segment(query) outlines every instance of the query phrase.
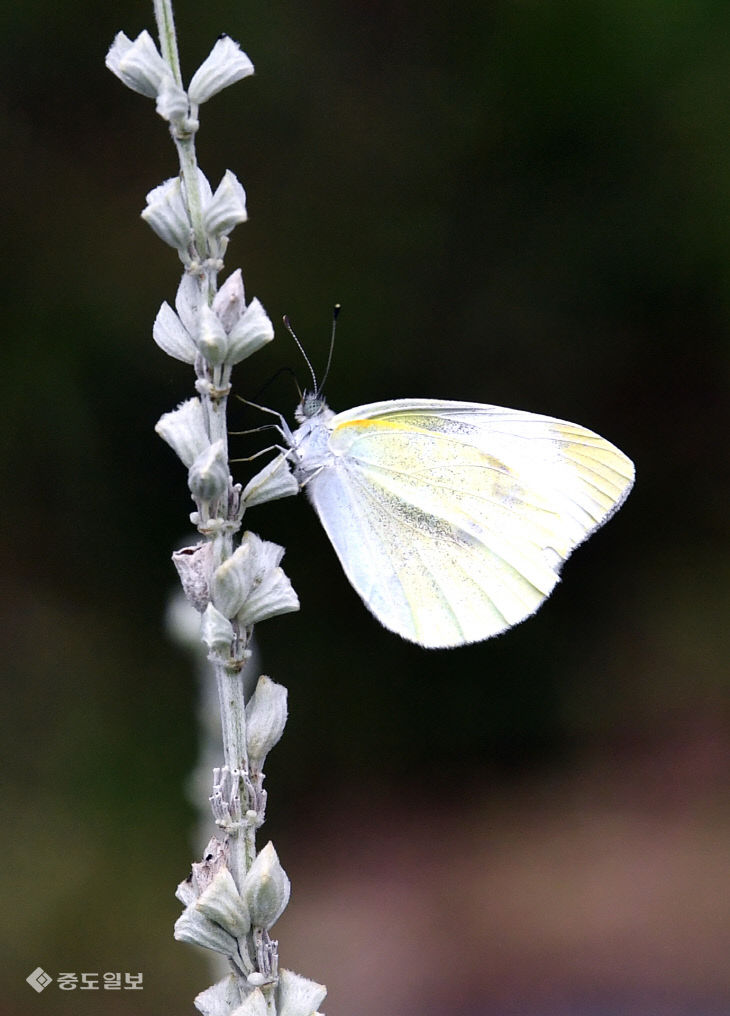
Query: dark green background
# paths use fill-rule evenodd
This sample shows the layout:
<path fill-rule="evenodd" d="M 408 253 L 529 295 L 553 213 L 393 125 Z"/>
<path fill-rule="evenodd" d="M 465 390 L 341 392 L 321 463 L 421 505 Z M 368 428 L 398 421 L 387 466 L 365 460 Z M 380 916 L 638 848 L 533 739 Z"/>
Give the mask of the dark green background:
<path fill-rule="evenodd" d="M 515 947 L 502 975 L 469 984 L 481 957 L 457 971 L 439 963 L 440 945 L 462 934 L 462 911 L 437 906 L 430 916 L 434 974 L 409 988 L 412 1009 L 396 1001 L 392 1016 L 636 1012 L 699 1015 L 730 1010 L 728 963 L 704 970 L 703 957 L 730 947 L 730 906 L 722 883 L 714 907 L 692 879 L 706 862 L 700 843 L 730 859 L 728 433 L 730 260 L 730 6 L 717 0 L 547 0 L 269 3 L 178 0 L 176 12 L 186 79 L 223 30 L 241 42 L 257 74 L 203 106 L 198 148 L 202 168 L 214 183 L 230 167 L 247 188 L 250 222 L 235 231 L 227 259 L 277 322 L 287 312 L 317 367 L 326 360 L 331 304 L 344 305 L 327 396 L 335 410 L 386 398 L 425 396 L 492 402 L 575 420 L 610 438 L 637 461 L 637 486 L 622 512 L 565 567 L 565 582 L 538 616 L 497 640 L 455 651 L 424 652 L 381 630 L 350 590 L 307 503 L 293 499 L 251 511 L 246 524 L 287 548 L 285 563 L 303 609 L 259 628 L 263 670 L 290 688 L 291 722 L 269 765 L 269 830 L 294 881 L 292 913 L 360 848 L 373 845 L 353 880 L 375 885 L 397 855 L 408 885 L 434 879 L 414 845 L 444 835 L 443 863 L 453 878 L 474 817 L 489 813 L 494 844 L 504 841 L 504 815 L 536 835 L 535 804 L 579 865 L 592 863 L 592 848 L 574 845 L 571 832 L 602 802 L 627 824 L 612 856 L 638 859 L 628 893 L 659 865 L 664 825 L 689 838 L 685 864 L 663 887 L 687 900 L 666 944 L 661 920 L 633 936 L 617 919 L 605 933 L 647 958 L 647 976 L 627 975 L 623 955 L 587 949 L 581 978 L 544 957 L 538 929 L 526 953 Z M 4 616 L 2 730 L 3 919 L 1 1013 L 182 1013 L 211 977 L 189 949 L 170 941 L 174 886 L 187 872 L 193 816 L 182 784 L 196 757 L 196 683 L 190 660 L 163 635 L 163 607 L 175 583 L 168 553 L 186 534 L 189 504 L 183 469 L 152 431 L 158 416 L 191 393 L 191 371 L 154 347 L 150 329 L 160 301 L 174 298 L 180 264 L 139 219 L 146 192 L 176 171 L 174 151 L 151 102 L 124 89 L 102 64 L 115 31 L 153 30 L 151 3 L 71 4 L 28 0 L 0 13 L 2 160 L 2 599 Z M 280 925 L 283 962 L 331 985 L 328 1014 L 391 1016 L 361 985 L 409 981 L 409 968 L 384 972 L 367 951 L 389 928 L 373 926 L 348 952 L 357 983 L 323 945 L 320 959 L 304 958 L 313 927 Z M 145 970 L 142 994 L 34 994 L 22 980 L 38 964 L 50 971 Z M 308 376 L 284 329 L 234 376 L 240 393 L 253 398 L 282 365 Z M 296 389 L 285 375 L 266 388 L 265 401 L 292 419 Z M 231 427 L 252 427 L 260 420 L 234 404 Z M 251 454 L 258 438 L 232 438 L 233 453 Z M 325 927 L 346 953 L 351 928 Z M 547 909 L 561 925 L 559 885 Z M 602 943 L 605 913 L 588 922 Z"/>

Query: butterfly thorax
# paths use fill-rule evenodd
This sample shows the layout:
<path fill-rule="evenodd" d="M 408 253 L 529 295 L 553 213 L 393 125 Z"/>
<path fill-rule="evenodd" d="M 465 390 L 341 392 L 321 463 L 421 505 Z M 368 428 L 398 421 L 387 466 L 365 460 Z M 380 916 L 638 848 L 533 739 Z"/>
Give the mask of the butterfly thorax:
<path fill-rule="evenodd" d="M 333 456 L 328 444 L 331 431 L 330 422 L 335 415 L 318 393 L 305 393 L 295 412 L 295 419 L 301 424 L 294 432 L 292 445 L 295 458 L 293 470 L 295 475 L 300 482 L 305 482 L 332 461 Z"/>

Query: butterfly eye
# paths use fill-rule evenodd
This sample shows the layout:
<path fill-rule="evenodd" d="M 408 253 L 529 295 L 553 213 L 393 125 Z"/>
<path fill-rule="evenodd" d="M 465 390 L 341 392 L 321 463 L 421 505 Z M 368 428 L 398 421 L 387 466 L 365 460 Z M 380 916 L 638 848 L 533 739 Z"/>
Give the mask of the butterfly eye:
<path fill-rule="evenodd" d="M 302 413 L 304 417 L 308 419 L 317 416 L 322 411 L 324 404 L 323 399 L 316 393 L 305 393 L 302 400 Z"/>

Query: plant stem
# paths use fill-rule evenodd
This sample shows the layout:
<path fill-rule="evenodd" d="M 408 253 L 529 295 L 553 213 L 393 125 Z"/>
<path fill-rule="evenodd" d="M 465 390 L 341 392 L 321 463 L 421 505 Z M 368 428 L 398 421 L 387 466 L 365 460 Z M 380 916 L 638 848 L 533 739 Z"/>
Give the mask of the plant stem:
<path fill-rule="evenodd" d="M 229 770 L 231 779 L 228 805 L 231 821 L 228 831 L 230 851 L 230 869 L 236 884 L 240 888 L 246 873 L 255 856 L 255 849 L 252 839 L 244 833 L 248 827 L 245 821 L 245 815 L 250 805 L 248 789 L 248 757 L 246 743 L 246 720 L 243 687 L 242 668 L 235 668 L 218 662 L 215 667 L 221 714 L 224 766 Z"/>
<path fill-rule="evenodd" d="M 171 0 L 153 0 L 155 17 L 159 36 L 162 56 L 171 68 L 176 84 L 182 88 L 182 80 L 173 11 Z"/>
<path fill-rule="evenodd" d="M 230 850 L 230 870 L 239 889 L 255 855 L 255 827 L 246 822 L 246 813 L 252 805 L 246 739 L 246 720 L 242 673 L 246 652 L 245 641 L 239 636 L 234 644 L 236 653 L 229 664 L 218 662 L 214 664 L 220 706 L 225 768 L 229 774 L 222 782 L 228 817 L 226 827 Z M 186 129 L 174 129 L 172 135 L 177 149 L 198 262 L 193 274 L 200 286 L 201 296 L 210 307 L 217 289 L 217 275 L 220 265 L 210 260 L 202 207 L 195 144 L 196 108 L 191 110 Z M 221 440 L 227 457 L 227 395 L 230 379 L 230 366 L 213 368 L 212 377 L 206 374 L 205 380 L 211 383 L 201 390 L 201 400 L 206 416 L 208 434 L 212 443 Z M 154 9 L 162 55 L 170 68 L 177 86 L 182 87 L 182 76 L 171 0 L 154 0 Z M 213 543 L 215 565 L 223 563 L 233 552 L 232 528 L 227 526 L 207 536 Z M 219 500 L 219 515 L 227 521 L 232 495 L 228 490 Z"/>
<path fill-rule="evenodd" d="M 204 261 L 208 255 L 205 229 L 203 221 L 194 140 L 197 121 L 191 118 L 189 130 L 184 132 L 173 130 L 172 134 L 178 153 L 198 257 Z M 174 19 L 171 0 L 154 0 L 154 10 L 160 41 L 161 53 L 171 70 L 176 84 L 182 88 L 182 78 Z M 215 276 L 207 269 L 205 275 L 207 289 L 205 295 L 209 305 L 215 293 Z"/>

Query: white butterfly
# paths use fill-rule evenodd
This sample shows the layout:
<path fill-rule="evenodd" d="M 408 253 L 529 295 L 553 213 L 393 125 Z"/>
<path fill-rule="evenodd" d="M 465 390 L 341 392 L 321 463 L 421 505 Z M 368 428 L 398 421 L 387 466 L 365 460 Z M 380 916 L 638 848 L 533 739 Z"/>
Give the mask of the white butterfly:
<path fill-rule="evenodd" d="M 537 610 L 558 582 L 560 568 L 573 550 L 620 507 L 633 485 L 634 465 L 618 448 L 583 427 L 541 415 L 482 404 L 423 399 L 402 399 L 369 404 L 335 415 L 318 395 L 305 395 L 295 415 L 300 426 L 287 436 L 294 475 L 308 495 L 351 583 L 376 618 L 390 630 L 424 647 L 450 647 L 486 639 L 515 625 Z"/>

